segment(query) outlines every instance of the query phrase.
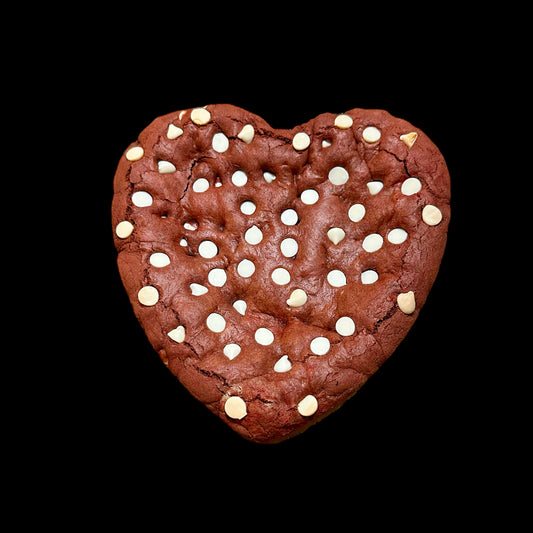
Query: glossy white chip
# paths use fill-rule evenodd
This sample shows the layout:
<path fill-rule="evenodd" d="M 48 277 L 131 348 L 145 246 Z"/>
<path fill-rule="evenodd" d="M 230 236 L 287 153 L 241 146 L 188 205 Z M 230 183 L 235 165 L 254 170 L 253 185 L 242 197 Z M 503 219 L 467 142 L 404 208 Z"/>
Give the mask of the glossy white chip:
<path fill-rule="evenodd" d="M 148 192 L 144 191 L 136 191 L 132 196 L 132 201 L 135 206 L 140 207 L 147 207 L 153 204 L 153 198 Z"/>
<path fill-rule="evenodd" d="M 167 335 L 174 341 L 178 343 L 182 343 L 185 339 L 185 330 L 184 326 L 181 325 L 176 328 L 168 332 Z"/>
<path fill-rule="evenodd" d="M 304 204 L 308 205 L 312 205 L 316 203 L 319 199 L 319 195 L 317 191 L 313 189 L 306 189 L 308 190 L 304 190 L 301 194 L 301 200 Z"/>
<path fill-rule="evenodd" d="M 279 285 L 285 285 L 289 283 L 291 278 L 289 272 L 285 269 L 281 267 L 275 269 L 274 270 L 271 275 L 273 282 Z"/>
<path fill-rule="evenodd" d="M 251 227 L 245 232 L 244 239 L 250 244 L 255 245 L 259 244 L 262 240 L 263 238 L 263 234 L 261 230 L 256 226 L 255 225 Z"/>
<path fill-rule="evenodd" d="M 284 355 L 275 363 L 274 367 L 274 371 L 278 373 L 282 373 L 287 372 L 292 369 L 292 365 L 288 357 L 288 355 Z"/>
<path fill-rule="evenodd" d="M 318 402 L 315 396 L 309 394 L 301 400 L 298 404 L 297 408 L 299 413 L 303 416 L 311 416 L 317 411 L 318 407 Z"/>
<path fill-rule="evenodd" d="M 348 171 L 344 167 L 336 166 L 331 169 L 328 174 L 328 178 L 331 183 L 335 185 L 343 185 L 348 181 L 349 177 Z"/>
<path fill-rule="evenodd" d="M 171 123 L 168 127 L 167 132 L 167 138 L 172 140 L 177 138 L 183 134 L 183 129 L 179 127 L 178 127 Z"/>
<path fill-rule="evenodd" d="M 244 260 L 240 261 L 237 267 L 237 271 L 240 276 L 247 278 L 251 276 L 252 276 L 255 271 L 255 265 L 252 261 L 247 259 L 242 259 Z"/>
<path fill-rule="evenodd" d="M 224 354 L 228 359 L 232 360 L 237 356 L 239 355 L 241 351 L 241 347 L 237 344 L 235 343 L 231 343 L 226 345 L 223 349 Z"/>
<path fill-rule="evenodd" d="M 373 126 L 369 126 L 364 129 L 362 133 L 363 139 L 367 142 L 372 143 L 376 142 L 380 139 L 381 135 L 381 133 L 379 129 Z"/>
<path fill-rule="evenodd" d="M 246 312 L 247 306 L 246 302 L 243 300 L 238 300 L 233 303 L 233 306 L 237 311 L 240 314 L 244 316 Z"/>
<path fill-rule="evenodd" d="M 313 339 L 310 344 L 310 348 L 313 353 L 317 355 L 325 355 L 329 351 L 330 347 L 330 340 L 325 337 L 320 336 Z"/>
<path fill-rule="evenodd" d="M 223 153 L 224 152 L 228 149 L 229 145 L 229 141 L 225 134 L 220 132 L 214 135 L 212 141 L 212 146 L 215 151 L 219 153 Z"/>
<path fill-rule="evenodd" d="M 298 221 L 298 216 L 297 212 L 293 209 L 285 209 L 281 214 L 281 220 L 283 224 L 291 226 L 296 225 Z"/>
<path fill-rule="evenodd" d="M 118 223 L 115 229 L 116 234 L 119 238 L 124 239 L 130 236 L 134 229 L 134 226 L 128 221 L 120 221 L 122 222 Z"/>
<path fill-rule="evenodd" d="M 343 286 L 347 284 L 346 276 L 345 275 L 342 271 L 338 270 L 331 270 L 327 275 L 327 280 L 330 285 L 334 287 L 339 287 Z"/>
<path fill-rule="evenodd" d="M 193 191 L 199 193 L 207 191 L 209 187 L 209 181 L 205 178 L 198 178 L 193 184 Z"/>
<path fill-rule="evenodd" d="M 162 252 L 156 252 L 152 254 L 151 255 L 149 259 L 150 264 L 155 267 L 160 268 L 164 267 L 170 264 L 170 259 L 168 255 Z"/>
<path fill-rule="evenodd" d="M 387 235 L 387 240 L 392 243 L 395 244 L 400 244 L 404 242 L 407 238 L 408 236 L 408 232 L 401 228 L 394 228 L 394 229 L 390 231 Z"/>
<path fill-rule="evenodd" d="M 274 339 L 274 335 L 269 329 L 261 327 L 257 329 L 254 335 L 254 337 L 257 343 L 264 346 L 267 346 L 273 343 Z"/>
<path fill-rule="evenodd" d="M 226 283 L 227 279 L 227 275 L 225 270 L 220 268 L 213 268 L 208 274 L 208 280 L 211 285 L 218 287 L 222 287 Z"/>
<path fill-rule="evenodd" d="M 247 415 L 247 411 L 246 402 L 241 398 L 237 396 L 231 396 L 226 400 L 224 407 L 227 416 L 233 419 L 240 420 Z"/>
<path fill-rule="evenodd" d="M 338 334 L 344 336 L 348 336 L 352 335 L 355 331 L 355 323 L 351 318 L 347 316 L 343 316 L 338 319 L 336 323 L 335 328 Z"/>
<path fill-rule="evenodd" d="M 241 204 L 240 209 L 243 214 L 249 215 L 253 214 L 256 210 L 256 205 L 254 202 L 250 201 L 245 201 Z"/>
<path fill-rule="evenodd" d="M 362 244 L 364 250 L 370 253 L 374 252 L 378 250 L 382 247 L 383 243 L 383 237 L 377 233 L 373 233 L 365 237 Z"/>
<path fill-rule="evenodd" d="M 138 292 L 138 299 L 141 304 L 147 306 L 154 306 L 158 302 L 159 298 L 159 292 L 155 287 L 151 286 L 143 286 Z"/>
<path fill-rule="evenodd" d="M 232 175 L 231 179 L 234 185 L 240 187 L 244 186 L 247 182 L 247 175 L 244 171 L 240 170 L 236 170 Z"/>
<path fill-rule="evenodd" d="M 176 171 L 176 168 L 174 164 L 168 161 L 161 160 L 159 161 L 158 162 L 158 169 L 159 173 L 165 174 L 166 173 L 171 173 Z"/>
<path fill-rule="evenodd" d="M 288 258 L 293 257 L 297 254 L 298 250 L 298 243 L 295 239 L 291 238 L 286 238 L 281 241 L 280 246 L 281 252 L 284 256 Z"/>
<path fill-rule="evenodd" d="M 410 177 L 403 182 L 401 188 L 401 192 L 405 195 L 410 196 L 419 192 L 422 188 L 422 184 L 418 178 L 414 177 Z"/>
<path fill-rule="evenodd" d="M 364 205 L 360 204 L 354 204 L 349 208 L 348 215 L 351 221 L 356 222 L 358 222 L 362 220 L 366 212 Z"/>
<path fill-rule="evenodd" d="M 372 270 L 366 270 L 361 273 L 361 283 L 365 285 L 367 285 L 375 283 L 378 279 L 378 274 L 376 271 Z"/>
<path fill-rule="evenodd" d="M 263 172 L 264 179 L 268 182 L 266 183 L 271 183 L 276 179 L 276 175 L 268 171 L 264 171 L 266 172 Z"/>
<path fill-rule="evenodd" d="M 382 181 L 372 181 L 367 183 L 367 188 L 371 195 L 375 195 L 379 193 L 383 188 L 384 185 Z"/>
<path fill-rule="evenodd" d="M 223 316 L 217 313 L 211 313 L 206 320 L 206 324 L 208 328 L 212 331 L 216 333 L 220 333 L 224 330 L 226 326 L 226 322 Z"/>
<path fill-rule="evenodd" d="M 207 293 L 208 292 L 208 288 L 200 284 L 195 283 L 191 283 L 190 286 L 191 293 L 195 296 L 199 296 Z"/>
<path fill-rule="evenodd" d="M 208 258 L 207 259 L 215 257 L 218 253 L 218 248 L 214 242 L 207 240 L 201 242 L 198 249 L 199 254 L 204 258 Z"/>

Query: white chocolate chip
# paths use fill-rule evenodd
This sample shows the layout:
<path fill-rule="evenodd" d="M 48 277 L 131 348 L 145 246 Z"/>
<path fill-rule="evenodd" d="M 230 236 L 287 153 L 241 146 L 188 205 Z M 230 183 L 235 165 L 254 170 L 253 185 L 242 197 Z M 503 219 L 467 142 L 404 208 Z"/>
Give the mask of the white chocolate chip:
<path fill-rule="evenodd" d="M 208 288 L 200 284 L 194 283 L 190 283 L 190 288 L 192 295 L 196 296 L 200 296 L 207 293 L 208 292 Z"/>
<path fill-rule="evenodd" d="M 158 160 L 158 171 L 163 174 L 175 172 L 176 168 L 173 163 L 164 160 L 160 160 L 159 162 Z"/>
<path fill-rule="evenodd" d="M 364 216 L 366 212 L 364 205 L 360 204 L 355 204 L 350 207 L 350 208 L 348 212 L 348 216 L 351 221 L 355 222 L 359 222 Z"/>
<path fill-rule="evenodd" d="M 384 185 L 382 181 L 372 181 L 367 183 L 367 187 L 371 195 L 375 195 L 379 193 L 383 188 Z"/>
<path fill-rule="evenodd" d="M 367 270 L 361 273 L 361 282 L 363 285 L 367 285 L 375 283 L 378 279 L 378 274 L 376 271 L 372 270 Z"/>
<path fill-rule="evenodd" d="M 310 344 L 310 348 L 313 353 L 317 355 L 325 355 L 329 351 L 330 347 L 330 342 L 328 338 L 320 336 L 321 337 L 316 337 L 312 340 Z"/>
<path fill-rule="evenodd" d="M 244 186 L 247 182 L 247 175 L 244 171 L 240 170 L 236 170 L 232 175 L 231 179 L 234 185 L 240 187 Z"/>
<path fill-rule="evenodd" d="M 191 231 L 196 231 L 198 227 L 198 224 L 195 222 L 185 222 L 183 225 L 184 228 Z"/>
<path fill-rule="evenodd" d="M 153 306 L 158 302 L 159 298 L 159 292 L 155 287 L 151 286 L 143 286 L 138 292 L 138 299 L 141 304 L 147 306 Z"/>
<path fill-rule="evenodd" d="M 168 255 L 162 252 L 156 252 L 152 254 L 151 255 L 149 259 L 150 264 L 155 267 L 160 268 L 164 267 L 170 264 L 170 259 Z"/>
<path fill-rule="evenodd" d="M 362 246 L 364 250 L 370 253 L 374 252 L 380 249 L 383 244 L 383 240 L 382 236 L 376 233 L 367 235 L 363 241 Z"/>
<path fill-rule="evenodd" d="M 299 307 L 303 305 L 307 302 L 307 295 L 305 291 L 301 289 L 295 289 L 290 295 L 289 299 L 286 302 L 289 307 Z"/>
<path fill-rule="evenodd" d="M 288 355 L 284 355 L 275 363 L 274 367 L 274 371 L 278 373 L 284 373 L 289 371 L 292 367 L 292 365 L 288 357 Z"/>
<path fill-rule="evenodd" d="M 324 139 L 322 142 L 322 147 L 325 148 L 329 147 L 333 144 L 328 140 Z"/>
<path fill-rule="evenodd" d="M 442 214 L 439 208 L 433 205 L 429 204 L 423 208 L 422 214 L 422 218 L 425 223 L 430 226 L 435 226 L 439 224 L 442 220 Z"/>
<path fill-rule="evenodd" d="M 209 181 L 205 178 L 198 178 L 193 184 L 193 191 L 197 193 L 201 193 L 207 191 L 209 187 Z"/>
<path fill-rule="evenodd" d="M 198 251 L 201 257 L 209 259 L 215 257 L 218 253 L 218 248 L 214 242 L 207 240 L 201 242 L 198 248 Z"/>
<path fill-rule="evenodd" d="M 415 142 L 418 136 L 418 132 L 409 132 L 411 133 L 404 134 L 400 136 L 400 140 L 401 140 L 406 144 L 408 148 L 411 148 Z"/>
<path fill-rule="evenodd" d="M 182 110 L 181 112 L 180 110 L 179 116 L 179 120 L 183 120 L 182 119 L 186 112 L 186 110 Z"/>
<path fill-rule="evenodd" d="M 335 166 L 330 170 L 328 174 L 328 178 L 331 183 L 335 185 L 342 185 L 347 182 L 349 178 L 349 174 L 347 170 L 343 167 L 339 166 Z"/>
<path fill-rule="evenodd" d="M 247 308 L 247 305 L 245 301 L 243 300 L 238 300 L 233 303 L 233 307 L 237 310 L 238 313 L 244 316 Z"/>
<path fill-rule="evenodd" d="M 224 407 L 227 416 L 233 419 L 240 420 L 244 418 L 247 414 L 247 410 L 246 403 L 243 399 L 237 396 L 230 396 L 226 401 Z"/>
<path fill-rule="evenodd" d="M 293 209 L 285 209 L 281 214 L 281 220 L 283 224 L 290 226 L 296 225 L 298 221 L 298 216 L 297 212 Z"/>
<path fill-rule="evenodd" d="M 246 278 L 252 276 L 255 271 L 255 265 L 252 261 L 247 259 L 242 259 L 244 260 L 240 261 L 237 267 L 237 271 L 240 276 Z"/>
<path fill-rule="evenodd" d="M 132 196 L 132 201 L 135 206 L 140 207 L 147 207 L 153 204 L 153 198 L 148 192 L 144 191 L 135 191 Z"/>
<path fill-rule="evenodd" d="M 222 332 L 226 326 L 226 322 L 223 316 L 217 313 L 211 313 L 206 320 L 206 324 L 209 329 L 213 332 L 218 333 Z"/>
<path fill-rule="evenodd" d="M 208 280 L 211 285 L 218 287 L 223 287 L 227 280 L 227 275 L 225 270 L 220 268 L 214 268 L 208 272 Z"/>
<path fill-rule="evenodd" d="M 402 194 L 407 195 L 405 196 L 410 196 L 421 191 L 422 185 L 419 179 L 415 177 L 410 177 L 405 180 L 402 184 L 401 189 Z"/>
<path fill-rule="evenodd" d="M 185 330 L 184 326 L 181 325 L 176 328 L 168 332 L 167 334 L 170 338 L 176 342 L 180 343 L 184 341 L 185 339 Z"/>
<path fill-rule="evenodd" d="M 355 323 L 351 318 L 347 316 L 343 316 L 336 321 L 335 328 L 338 334 L 344 336 L 348 336 L 352 335 L 355 331 Z"/>
<path fill-rule="evenodd" d="M 254 225 L 249 228 L 245 233 L 244 237 L 247 243 L 252 244 L 250 245 L 255 245 L 259 244 L 262 240 L 263 238 L 263 234 L 261 230 L 256 226 Z"/>
<path fill-rule="evenodd" d="M 249 215 L 253 214 L 256 210 L 256 204 L 252 201 L 245 201 L 241 204 L 240 209 L 243 214 Z"/>
<path fill-rule="evenodd" d="M 272 281 L 277 284 L 280 285 L 285 285 L 289 283 L 291 278 L 289 272 L 285 269 L 281 267 L 275 269 L 274 270 L 271 274 Z"/>
<path fill-rule="evenodd" d="M 301 415 L 306 417 L 311 416 L 317 411 L 318 407 L 318 402 L 316 398 L 312 395 L 308 395 L 299 402 L 297 407 L 298 411 Z"/>
<path fill-rule="evenodd" d="M 319 199 L 319 195 L 317 191 L 313 189 L 305 189 L 301 194 L 301 200 L 304 204 L 308 205 L 312 205 L 316 203 Z"/>
<path fill-rule="evenodd" d="M 343 286 L 347 284 L 346 276 L 345 275 L 342 271 L 338 270 L 331 270 L 327 275 L 327 280 L 330 285 L 334 287 L 339 287 Z"/>
<path fill-rule="evenodd" d="M 335 126 L 339 128 L 340 129 L 346 129 L 350 128 L 353 124 L 353 119 L 349 116 L 345 114 L 341 114 L 336 117 L 334 122 Z"/>
<path fill-rule="evenodd" d="M 409 291 L 406 293 L 402 293 L 398 294 L 397 298 L 397 302 L 398 306 L 403 313 L 407 314 L 411 314 L 416 310 L 416 305 L 415 296 L 413 291 Z"/>
<path fill-rule="evenodd" d="M 336 227 L 328 230 L 327 235 L 330 241 L 335 245 L 342 241 L 345 237 L 345 233 L 343 229 L 341 228 Z"/>
<path fill-rule="evenodd" d="M 136 146 L 131 148 L 126 152 L 125 156 L 128 161 L 135 161 L 139 160 L 143 157 L 144 153 L 144 149 L 140 146 Z"/>
<path fill-rule="evenodd" d="M 274 335 L 269 329 L 261 327 L 257 329 L 254 335 L 255 341 L 259 344 L 265 346 L 271 345 L 274 340 Z"/>
<path fill-rule="evenodd" d="M 185 238 L 181 238 L 180 243 L 179 241 L 180 246 L 185 247 L 189 244 L 188 243 L 186 239 Z"/>
<path fill-rule="evenodd" d="M 239 139 L 243 140 L 246 144 L 250 144 L 252 141 L 254 137 L 254 129 L 252 125 L 250 124 L 246 124 L 241 130 L 237 136 Z"/>
<path fill-rule="evenodd" d="M 394 229 L 390 231 L 387 235 L 387 240 L 392 243 L 395 244 L 400 244 L 404 242 L 407 238 L 408 234 L 404 229 L 400 228 L 394 228 Z"/>
<path fill-rule="evenodd" d="M 282 255 L 288 258 L 294 257 L 298 251 L 298 243 L 295 239 L 291 238 L 286 238 L 281 241 L 280 246 L 281 251 Z"/>
<path fill-rule="evenodd" d="M 172 140 L 177 138 L 183 134 L 183 129 L 179 127 L 178 127 L 171 123 L 168 127 L 167 134 L 167 138 Z"/>
<path fill-rule="evenodd" d="M 214 134 L 212 141 L 212 147 L 216 152 L 221 153 L 225 152 L 229 147 L 229 140 L 223 132 L 219 132 Z"/>
<path fill-rule="evenodd" d="M 364 129 L 362 133 L 363 138 L 366 142 L 370 143 L 374 143 L 378 141 L 379 140 L 381 136 L 381 132 L 377 128 L 373 126 L 369 126 Z"/>
<path fill-rule="evenodd" d="M 191 111 L 191 119 L 195 124 L 200 125 L 204 125 L 209 122 L 211 118 L 211 114 L 207 109 L 203 108 L 196 108 Z"/>
<path fill-rule="evenodd" d="M 304 132 L 298 132 L 294 137 L 292 143 L 295 150 L 300 151 L 307 149 L 309 147 L 311 140 L 308 134 Z"/>
<path fill-rule="evenodd" d="M 120 221 L 122 222 L 118 223 L 115 229 L 116 234 L 119 238 L 124 239 L 130 236 L 133 231 L 134 227 L 129 221 Z"/>
<path fill-rule="evenodd" d="M 241 353 L 241 348 L 238 344 L 232 343 L 226 345 L 223 349 L 224 354 L 228 359 L 232 360 Z"/>
<path fill-rule="evenodd" d="M 268 171 L 263 172 L 263 174 L 265 181 L 267 181 L 267 183 L 271 183 L 276 179 L 276 175 Z"/>

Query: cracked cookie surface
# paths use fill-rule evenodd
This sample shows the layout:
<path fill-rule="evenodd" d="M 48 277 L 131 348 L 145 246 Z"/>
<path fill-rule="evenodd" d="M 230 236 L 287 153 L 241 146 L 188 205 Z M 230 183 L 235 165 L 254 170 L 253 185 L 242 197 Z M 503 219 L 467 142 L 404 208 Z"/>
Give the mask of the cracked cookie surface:
<path fill-rule="evenodd" d="M 232 105 L 220 104 L 175 112 L 155 119 L 124 152 L 115 175 L 112 220 L 120 274 L 136 315 L 159 356 L 190 392 L 243 437 L 258 442 L 276 442 L 293 436 L 338 407 L 356 391 L 394 351 L 416 319 L 435 278 L 445 246 L 449 218 L 450 182 L 443 156 L 425 134 L 412 125 L 381 110 L 354 109 L 342 114 L 326 113 L 291 130 L 274 130 L 262 118 Z"/>

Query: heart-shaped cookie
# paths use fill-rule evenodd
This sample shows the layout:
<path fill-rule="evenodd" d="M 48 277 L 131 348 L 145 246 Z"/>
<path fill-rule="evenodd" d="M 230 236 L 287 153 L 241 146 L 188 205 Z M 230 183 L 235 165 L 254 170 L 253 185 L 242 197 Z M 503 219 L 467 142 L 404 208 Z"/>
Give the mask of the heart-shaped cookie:
<path fill-rule="evenodd" d="M 225 103 L 176 112 L 155 119 L 124 152 L 115 175 L 112 220 L 120 274 L 136 315 L 160 358 L 196 398 L 245 438 L 258 442 L 277 442 L 289 438 L 330 413 L 351 397 L 394 351 L 416 319 L 437 274 L 445 246 L 449 219 L 450 183 L 445 161 L 435 145 L 418 128 L 381 110 L 354 109 L 342 114 L 324 114 L 291 130 L 274 130 L 261 117 Z"/>

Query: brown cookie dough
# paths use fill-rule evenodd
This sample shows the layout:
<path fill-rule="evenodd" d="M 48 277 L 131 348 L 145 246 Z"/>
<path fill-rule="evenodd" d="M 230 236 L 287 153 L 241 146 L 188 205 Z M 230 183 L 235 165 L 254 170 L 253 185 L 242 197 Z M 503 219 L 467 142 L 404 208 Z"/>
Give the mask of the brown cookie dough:
<path fill-rule="evenodd" d="M 291 130 L 273 130 L 263 119 L 235 106 L 220 104 L 172 113 L 155 119 L 124 152 L 115 175 L 112 221 L 120 274 L 137 317 L 161 359 L 191 393 L 243 437 L 258 442 L 277 442 L 295 435 L 333 411 L 357 391 L 397 347 L 415 321 L 436 276 L 445 247 L 449 219 L 450 183 L 445 161 L 436 147 L 420 129 L 381 110 L 354 109 L 339 115 L 326 113 Z"/>

